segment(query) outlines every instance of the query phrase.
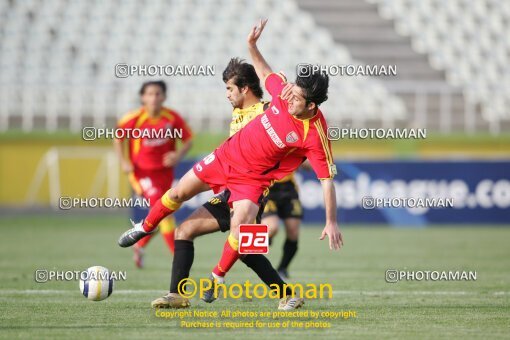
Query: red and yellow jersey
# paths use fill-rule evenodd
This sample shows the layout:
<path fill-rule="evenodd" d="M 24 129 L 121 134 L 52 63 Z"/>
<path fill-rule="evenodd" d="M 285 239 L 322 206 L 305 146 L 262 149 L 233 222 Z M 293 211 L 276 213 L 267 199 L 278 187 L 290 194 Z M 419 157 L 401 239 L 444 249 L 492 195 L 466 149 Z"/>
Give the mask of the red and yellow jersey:
<path fill-rule="evenodd" d="M 330 143 L 326 136 L 327 124 L 320 109 L 315 116 L 306 120 L 297 119 L 288 112 L 287 102 L 282 100 L 279 96 L 285 84 L 285 80 L 277 74 L 272 73 L 265 79 L 265 87 L 272 96 L 272 100 L 267 110 L 262 114 L 257 116 L 244 127 L 222 144 L 216 152 L 231 166 L 241 171 L 258 175 L 262 175 L 275 180 L 280 180 L 293 172 L 307 158 L 318 178 L 322 179 L 335 177 L 336 169 L 333 162 Z"/>
<path fill-rule="evenodd" d="M 119 120 L 117 127 L 118 129 L 131 130 L 136 129 L 142 132 L 142 138 L 129 138 L 129 157 L 134 167 L 145 170 L 157 170 L 164 169 L 163 160 L 163 155 L 168 152 L 176 150 L 176 140 L 179 139 L 184 142 L 192 139 L 192 131 L 180 115 L 174 110 L 164 107 L 158 116 L 159 117 L 151 118 L 143 107 L 133 112 L 129 113 Z M 151 138 L 145 136 L 155 136 L 159 138 Z"/>
<path fill-rule="evenodd" d="M 235 108 L 232 113 L 232 120 L 230 124 L 230 136 L 234 135 L 237 132 L 252 120 L 259 115 L 263 113 L 269 106 L 270 102 L 260 102 L 248 107 L 243 109 L 239 108 Z M 292 173 L 277 182 L 286 182 L 294 179 L 294 174 Z"/>

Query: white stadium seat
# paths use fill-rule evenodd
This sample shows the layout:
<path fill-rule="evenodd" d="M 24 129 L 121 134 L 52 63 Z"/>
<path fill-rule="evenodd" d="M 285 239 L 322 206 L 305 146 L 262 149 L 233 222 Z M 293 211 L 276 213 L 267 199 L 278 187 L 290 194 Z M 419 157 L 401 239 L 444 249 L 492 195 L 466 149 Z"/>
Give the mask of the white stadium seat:
<path fill-rule="evenodd" d="M 447 1 L 437 0 L 416 1 L 412 0 L 371 0 L 378 5 L 379 13 L 386 18 L 394 20 L 396 30 L 399 34 L 411 37 L 413 49 L 421 53 L 427 53 L 432 67 L 445 71 L 447 80 L 454 86 L 461 86 L 469 100 L 481 105 L 484 117 L 487 121 L 508 119 L 508 104 L 510 100 L 510 74 L 507 70 L 510 63 L 510 2 L 503 0 L 451 0 Z"/>
<path fill-rule="evenodd" d="M 298 7 L 294 0 L 214 0 L 208 1 L 170 0 L 140 1 L 136 0 L 92 1 L 56 0 L 44 2 L 33 0 L 0 1 L 0 92 L 4 99 L 13 84 L 26 93 L 37 93 L 37 99 L 25 95 L 6 109 L 0 110 L 0 114 L 33 115 L 34 101 L 45 102 L 46 108 L 63 115 L 70 115 L 71 127 L 77 129 L 83 117 L 92 117 L 102 123 L 105 117 L 118 117 L 137 104 L 137 87 L 148 77 L 138 76 L 120 79 L 114 77 L 114 66 L 119 63 L 138 64 L 148 63 L 159 64 L 207 63 L 216 66 L 216 77 L 158 77 L 168 81 L 170 89 L 169 105 L 178 109 L 193 125 L 203 129 L 225 130 L 224 121 L 229 119 L 230 107 L 226 101 L 221 73 L 230 58 L 236 56 L 248 59 L 245 40 L 248 31 L 259 18 L 271 13 L 270 22 L 261 43 L 261 49 L 276 70 L 284 70 L 290 79 L 294 79 L 297 64 L 303 62 L 344 65 L 356 63 L 347 49 L 335 42 L 328 30 L 317 26 L 312 16 Z M 446 70 L 449 77 L 461 85 L 475 76 L 469 67 L 458 73 L 449 71 L 458 61 L 459 55 L 442 47 L 454 41 L 456 50 L 469 63 L 488 61 L 482 52 L 487 44 L 495 44 L 490 38 L 508 29 L 510 6 L 495 14 L 491 7 L 483 5 L 469 6 L 459 1 L 370 0 L 379 3 L 380 16 L 395 19 L 398 32 L 410 36 L 418 50 L 431 54 L 433 67 Z M 332 123 L 348 120 L 403 120 L 407 114 L 405 106 L 400 98 L 388 92 L 384 86 L 368 77 L 331 77 L 330 99 L 324 106 Z M 466 41 L 462 36 L 463 30 L 473 32 L 473 21 L 465 29 L 461 25 L 449 26 L 460 10 L 468 8 L 474 18 L 496 15 L 494 21 L 487 20 L 486 30 L 480 33 L 479 41 Z M 491 68 L 486 77 L 490 86 L 493 77 L 508 63 L 508 39 L 501 38 L 496 68 Z M 50 88 L 58 88 L 59 93 L 51 92 Z"/>

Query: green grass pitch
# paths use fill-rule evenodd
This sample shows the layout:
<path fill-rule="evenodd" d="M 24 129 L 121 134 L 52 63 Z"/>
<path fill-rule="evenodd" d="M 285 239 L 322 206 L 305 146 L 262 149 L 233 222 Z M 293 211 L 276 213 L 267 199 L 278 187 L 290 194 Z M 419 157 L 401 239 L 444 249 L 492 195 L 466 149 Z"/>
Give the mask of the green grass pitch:
<path fill-rule="evenodd" d="M 151 300 L 162 295 L 168 288 L 171 257 L 161 238 L 157 236 L 149 246 L 146 255 L 146 269 L 138 270 L 133 267 L 131 249 L 121 249 L 116 244 L 117 237 L 128 225 L 128 219 L 122 215 L 60 214 L 0 218 L 1 241 L 0 254 L 0 338 L 121 338 L 228 339 L 264 339 L 272 337 L 280 339 L 367 338 L 510 338 L 510 228 L 481 227 L 438 227 L 419 229 L 403 229 L 354 226 L 343 229 L 345 247 L 339 252 L 330 252 L 325 241 L 319 242 L 320 228 L 302 228 L 298 254 L 289 271 L 296 282 L 329 283 L 335 288 L 332 300 L 307 300 L 304 309 L 316 311 L 356 310 L 357 317 L 344 320 L 331 320 L 331 329 L 182 329 L 177 320 L 156 318 L 150 307 Z M 77 282 L 34 283 L 35 269 L 81 270 L 93 265 L 102 265 L 114 271 L 127 270 L 127 281 L 117 283 L 112 296 L 101 302 L 88 301 L 80 293 Z M 478 279 L 474 282 L 413 282 L 385 283 L 385 270 L 392 268 L 414 270 L 476 270 Z M 199 238 L 195 243 L 196 253 L 192 277 L 199 278 L 208 274 L 219 257 L 226 235 L 218 233 Z M 234 310 L 275 311 L 278 301 L 269 299 L 248 301 L 227 299 L 208 304 L 192 299 L 192 310 L 211 311 Z M 228 282 L 259 281 L 240 261 L 228 275 Z M 281 230 L 270 251 L 269 257 L 274 263 L 279 260 L 283 238 Z"/>

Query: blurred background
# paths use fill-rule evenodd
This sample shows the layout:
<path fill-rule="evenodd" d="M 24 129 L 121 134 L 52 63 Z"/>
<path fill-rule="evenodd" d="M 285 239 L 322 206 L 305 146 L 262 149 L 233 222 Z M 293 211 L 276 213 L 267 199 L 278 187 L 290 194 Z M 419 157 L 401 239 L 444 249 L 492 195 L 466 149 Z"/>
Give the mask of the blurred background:
<path fill-rule="evenodd" d="M 245 36 L 261 16 L 269 20 L 259 47 L 274 70 L 282 70 L 292 81 L 299 63 L 331 65 L 396 65 L 397 76 L 331 76 L 329 99 L 322 107 L 330 126 L 346 128 L 427 128 L 427 138 L 406 140 L 344 139 L 333 142 L 334 155 L 340 172 L 336 179 L 341 221 L 347 223 L 380 223 L 394 225 L 424 225 L 438 223 L 508 223 L 510 219 L 510 13 L 510 2 L 502 0 L 367 0 L 209 0 L 107 0 L 5 0 L 0 2 L 0 205 L 2 213 L 58 210 L 59 196 L 88 197 L 127 197 L 131 194 L 128 182 L 121 172 L 110 140 L 83 141 L 82 127 L 113 127 L 120 117 L 139 106 L 138 90 L 142 82 L 154 78 L 137 76 L 117 79 L 114 66 L 122 62 L 133 65 L 215 65 L 215 75 L 158 77 L 169 84 L 169 96 L 165 105 L 179 111 L 197 135 L 188 160 L 179 166 L 180 175 L 198 157 L 207 154 L 227 136 L 232 109 L 227 100 L 221 73 L 232 56 L 248 59 Z M 361 199 L 365 196 L 397 196 L 410 197 L 454 197 L 455 207 L 446 209 L 361 209 Z M 319 184 L 310 173 L 302 172 L 298 177 L 307 222 L 322 223 L 323 211 Z M 181 213 L 181 217 L 205 200 L 205 195 L 191 201 Z"/>

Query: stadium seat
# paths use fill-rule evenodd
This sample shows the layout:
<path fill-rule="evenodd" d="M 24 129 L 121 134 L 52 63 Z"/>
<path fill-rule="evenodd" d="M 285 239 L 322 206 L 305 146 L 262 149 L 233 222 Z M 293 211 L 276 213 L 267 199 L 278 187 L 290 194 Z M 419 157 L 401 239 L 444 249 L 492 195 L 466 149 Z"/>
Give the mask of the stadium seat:
<path fill-rule="evenodd" d="M 432 67 L 446 72 L 446 78 L 452 85 L 462 87 L 469 100 L 481 105 L 483 116 L 488 122 L 506 119 L 508 114 L 502 106 L 510 100 L 510 90 L 507 86 L 510 75 L 507 71 L 510 60 L 510 40 L 508 34 L 510 27 L 510 5 L 509 1 L 487 0 L 474 1 L 456 0 L 449 1 L 374 0 L 370 1 L 378 4 L 379 13 L 385 18 L 394 20 L 396 30 L 399 34 L 411 37 L 413 48 L 418 52 L 428 54 Z"/>
<path fill-rule="evenodd" d="M 312 16 L 298 7 L 295 0 L 228 1 L 224 0 L 201 1 L 175 0 L 169 2 L 164 0 L 148 1 L 123 0 L 105 1 L 76 1 L 56 0 L 42 4 L 34 0 L 0 2 L 0 66 L 0 92 L 4 97 L 13 83 L 27 93 L 38 92 L 38 100 L 56 112 L 71 115 L 69 121 L 76 130 L 83 117 L 95 117 L 101 123 L 108 117 L 118 117 L 137 104 L 136 90 L 147 77 L 114 78 L 114 66 L 119 63 L 138 64 L 211 64 L 216 66 L 216 77 L 159 77 L 168 81 L 170 88 L 170 106 L 175 107 L 195 126 L 204 129 L 225 130 L 224 122 L 230 116 L 230 107 L 226 101 L 220 73 L 232 56 L 248 57 L 245 42 L 248 30 L 260 18 L 271 12 L 268 30 L 261 42 L 261 48 L 275 69 L 285 71 L 292 81 L 297 63 L 304 62 L 342 65 L 356 63 L 347 49 L 333 40 L 330 32 L 317 26 Z M 400 99 L 368 77 L 331 77 L 330 101 L 324 105 L 332 122 L 357 118 L 383 120 L 400 120 L 406 118 L 406 109 Z M 35 100 L 27 95 L 1 111 L 31 118 Z M 412 7 L 405 1 L 383 1 L 382 12 L 404 18 L 406 9 Z M 490 26 L 492 30 L 501 29 L 503 20 L 499 20 Z M 211 118 L 210 107 L 220 108 L 213 113 L 217 120 Z M 443 67 L 448 58 L 441 58 L 438 67 Z M 424 49 L 430 48 L 429 39 L 425 39 Z M 412 14 L 417 17 L 426 10 L 422 9 Z M 203 100 L 188 100 L 200 94 Z M 58 86 L 59 94 L 48 91 Z M 485 13 L 477 6 L 477 12 Z M 285 34 L 290 31 L 296 34 Z"/>

